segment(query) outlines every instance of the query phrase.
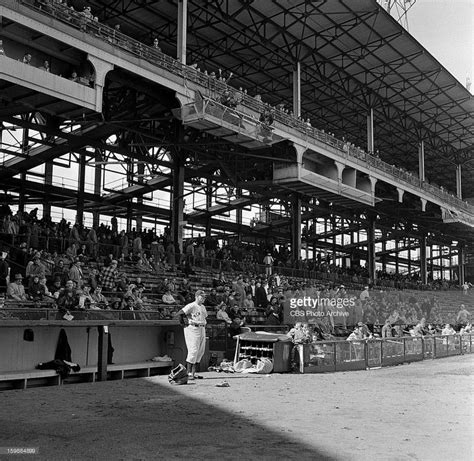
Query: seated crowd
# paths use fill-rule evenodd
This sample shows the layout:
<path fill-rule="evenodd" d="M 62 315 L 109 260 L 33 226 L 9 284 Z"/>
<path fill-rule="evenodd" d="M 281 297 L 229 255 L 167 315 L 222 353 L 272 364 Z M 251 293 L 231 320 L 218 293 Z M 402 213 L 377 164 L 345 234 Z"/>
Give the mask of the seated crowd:
<path fill-rule="evenodd" d="M 219 273 L 209 265 L 209 273 L 215 273 L 206 301 L 206 306 L 216 319 L 225 321 L 233 332 L 247 323 L 263 323 L 269 325 L 280 325 L 284 324 L 283 305 L 288 299 L 309 296 L 313 298 L 354 298 L 354 307 L 347 310 L 347 315 L 334 320 L 332 316 L 319 319 L 312 327 L 320 339 L 329 339 L 339 331 L 344 334 L 351 325 L 365 325 L 370 334 L 374 333 L 377 325 L 390 324 L 398 334 L 409 333 L 411 328 L 423 321 L 438 326 L 447 321 L 462 327 L 470 323 L 470 315 L 467 310 L 457 318 L 441 317 L 438 300 L 432 296 L 416 296 L 408 292 L 372 290 L 367 286 L 361 291 L 355 292 L 333 282 L 322 284 L 316 280 L 281 276 L 272 264 L 276 261 L 267 250 L 263 259 L 267 264 L 264 268 L 265 274 L 257 272 L 248 254 L 242 258 L 246 263 L 244 272 L 236 270 L 235 265 L 228 262 L 233 249 L 238 253 L 242 249 L 238 244 L 222 250 L 214 240 L 192 239 L 187 242 L 182 253 L 167 252 L 165 246 L 174 248 L 167 229 L 160 237 L 149 231 L 132 233 L 130 243 L 126 232 L 118 232 L 117 222 L 113 218 L 111 227 L 102 225 L 95 229 L 83 229 L 77 225 L 71 226 L 63 221 L 57 226 L 48 219 L 38 220 L 34 209 L 31 213 L 17 213 L 19 225 L 29 227 L 29 247 L 24 241 L 19 248 L 10 246 L 10 259 L 5 251 L 0 254 L 0 289 L 7 293 L 7 297 L 21 304 L 40 305 L 45 303 L 57 307 L 59 316 L 71 310 L 106 310 L 111 309 L 134 310 L 147 310 L 147 295 L 157 300 L 164 317 L 168 318 L 184 304 L 193 300 L 194 288 L 187 276 L 206 266 L 206 258 L 210 257 L 209 261 L 221 261 L 217 268 L 224 268 Z M 43 250 L 39 249 L 38 229 L 49 229 L 49 238 L 57 233 L 68 235 L 66 252 L 61 255 L 57 252 L 47 252 L 48 246 L 42 243 Z M 146 287 L 140 277 L 148 275 L 156 281 L 154 288 Z M 135 280 L 129 280 L 125 271 L 128 267 L 136 276 Z M 174 275 L 177 267 L 184 276 L 179 282 Z M 216 251 L 222 253 L 221 259 L 212 259 Z M 100 245 L 99 240 L 106 241 L 106 245 Z M 9 225 L 16 221 L 9 217 Z M 8 260 L 12 263 L 13 271 L 9 266 Z"/>

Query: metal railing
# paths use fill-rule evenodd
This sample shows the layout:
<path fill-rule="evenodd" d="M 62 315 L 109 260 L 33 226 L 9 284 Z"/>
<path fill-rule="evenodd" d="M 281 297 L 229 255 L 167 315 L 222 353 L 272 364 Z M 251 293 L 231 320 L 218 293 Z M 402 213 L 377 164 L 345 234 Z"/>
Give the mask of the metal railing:
<path fill-rule="evenodd" d="M 101 39 L 112 45 L 168 71 L 179 77 L 184 78 L 185 82 L 192 82 L 198 85 L 205 95 L 216 100 L 227 90 L 236 94 L 240 107 L 249 109 L 259 114 L 268 109 L 269 105 L 247 94 L 228 85 L 223 81 L 198 70 L 194 67 L 183 64 L 167 55 L 160 50 L 144 44 L 99 21 L 88 19 L 82 14 L 61 4 L 43 1 L 38 2 L 39 6 L 35 6 L 28 0 L 16 0 L 21 4 L 52 17 L 75 28 Z M 474 215 L 474 207 L 443 189 L 423 181 L 415 174 L 385 162 L 378 158 L 331 135 L 309 125 L 304 121 L 273 107 L 272 114 L 275 121 L 287 128 L 294 129 L 303 140 L 308 139 L 315 140 L 333 148 L 338 155 L 367 167 L 372 167 L 393 177 L 399 182 L 427 193 L 463 211 Z"/>
<path fill-rule="evenodd" d="M 358 370 L 388 366 L 428 359 L 435 359 L 450 356 L 474 353 L 474 334 L 455 334 L 453 335 L 442 335 L 418 337 L 407 337 L 363 340 L 357 341 L 323 341 L 303 345 L 303 361 L 300 365 L 300 371 L 306 373 L 316 373 L 320 372 Z"/>

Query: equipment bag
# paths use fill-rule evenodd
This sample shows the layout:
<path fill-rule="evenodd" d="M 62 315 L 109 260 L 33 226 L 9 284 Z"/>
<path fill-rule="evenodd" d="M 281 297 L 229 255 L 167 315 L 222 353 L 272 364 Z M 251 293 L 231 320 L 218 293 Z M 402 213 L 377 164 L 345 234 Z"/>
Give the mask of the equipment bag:
<path fill-rule="evenodd" d="M 186 369 L 186 367 L 181 364 L 178 365 L 178 366 L 171 370 L 170 375 L 169 373 L 168 379 L 170 384 L 176 384 L 180 385 L 183 384 L 187 384 L 188 380 L 188 373 Z"/>

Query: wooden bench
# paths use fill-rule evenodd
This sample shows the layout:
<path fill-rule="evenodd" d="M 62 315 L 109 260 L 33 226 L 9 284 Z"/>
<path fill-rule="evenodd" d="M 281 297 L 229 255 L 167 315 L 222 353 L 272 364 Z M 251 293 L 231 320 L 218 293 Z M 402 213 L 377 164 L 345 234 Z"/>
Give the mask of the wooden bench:
<path fill-rule="evenodd" d="M 83 382 L 95 382 L 97 379 L 97 366 L 90 366 L 86 367 L 82 367 L 80 371 L 71 373 L 67 378 L 63 379 L 59 376 L 55 370 L 30 370 L 0 373 L 0 390 L 23 389 L 46 386 L 50 386 Z M 112 380 L 141 377 L 148 377 L 168 372 L 173 366 L 173 361 L 159 362 L 147 361 L 124 364 L 111 364 L 107 366 L 107 380 Z"/>
<path fill-rule="evenodd" d="M 149 377 L 171 370 L 174 361 L 159 362 L 149 361 L 138 362 L 127 364 L 115 364 L 107 365 L 107 379 L 123 379 L 135 377 Z"/>

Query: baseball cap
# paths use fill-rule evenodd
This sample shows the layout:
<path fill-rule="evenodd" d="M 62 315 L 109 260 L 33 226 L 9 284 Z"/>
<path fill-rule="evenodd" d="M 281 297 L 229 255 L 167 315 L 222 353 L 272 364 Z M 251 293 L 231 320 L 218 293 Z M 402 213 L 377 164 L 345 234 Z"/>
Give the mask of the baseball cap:
<path fill-rule="evenodd" d="M 206 293 L 202 290 L 197 290 L 195 294 L 195 297 L 202 296 L 206 296 Z"/>

